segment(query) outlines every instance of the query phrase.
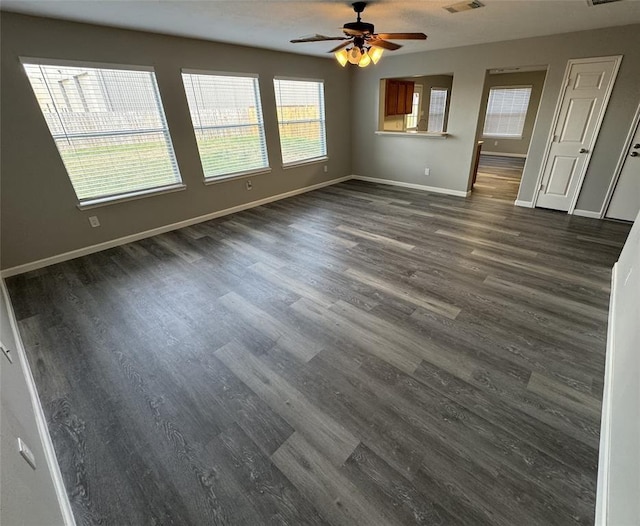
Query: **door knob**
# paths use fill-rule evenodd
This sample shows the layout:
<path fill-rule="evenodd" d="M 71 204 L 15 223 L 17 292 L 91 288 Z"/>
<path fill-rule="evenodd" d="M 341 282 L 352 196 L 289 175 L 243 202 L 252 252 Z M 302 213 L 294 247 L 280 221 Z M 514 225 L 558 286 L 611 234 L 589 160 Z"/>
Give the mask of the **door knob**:
<path fill-rule="evenodd" d="M 635 143 L 637 144 L 634 144 L 633 148 L 636 149 L 640 149 L 640 143 Z"/>
<path fill-rule="evenodd" d="M 582 148 L 579 151 L 579 153 L 588 153 L 588 149 Z"/>
<path fill-rule="evenodd" d="M 631 158 L 632 157 L 636 157 L 639 156 L 638 152 L 634 152 L 636 151 L 630 153 Z"/>

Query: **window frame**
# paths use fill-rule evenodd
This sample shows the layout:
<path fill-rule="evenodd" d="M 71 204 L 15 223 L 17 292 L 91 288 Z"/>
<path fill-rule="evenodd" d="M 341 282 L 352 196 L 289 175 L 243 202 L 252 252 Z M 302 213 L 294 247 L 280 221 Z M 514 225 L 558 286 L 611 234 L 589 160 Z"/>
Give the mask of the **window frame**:
<path fill-rule="evenodd" d="M 414 99 L 417 93 L 418 99 L 417 104 L 413 104 L 413 99 L 412 102 L 412 111 L 415 106 L 416 110 L 415 117 L 413 112 L 405 116 L 405 130 L 417 130 L 419 124 L 422 111 L 423 97 L 423 86 L 420 84 L 416 84 L 414 87 Z M 415 122 L 415 126 L 409 126 L 409 120 L 415 118 Z"/>
<path fill-rule="evenodd" d="M 522 140 L 528 114 L 531 103 L 531 98 L 533 94 L 533 85 L 529 84 L 530 85 L 501 85 L 491 86 L 487 94 L 483 128 L 481 138 L 507 140 Z M 485 133 L 486 126 L 489 107 L 489 102 L 492 90 L 510 90 L 513 89 L 529 89 L 529 100 L 528 100 L 523 121 L 522 128 L 519 135 L 510 135 L 490 133 Z"/>
<path fill-rule="evenodd" d="M 41 116 L 45 122 L 49 136 L 53 141 L 77 201 L 77 208 L 82 210 L 179 191 L 186 189 L 175 152 L 162 98 L 157 80 L 156 72 L 154 66 L 131 64 L 111 63 L 77 60 L 42 58 L 38 57 L 20 56 L 18 57 Z M 177 181 L 167 184 L 112 194 L 108 194 L 80 199 L 57 143 L 60 138 L 69 137 L 69 135 L 59 137 L 53 134 L 46 120 L 44 113 L 25 68 L 27 66 L 44 66 L 116 70 L 153 73 L 154 89 L 163 126 L 157 130 L 132 130 L 131 134 L 115 133 L 108 135 L 100 134 L 108 137 L 126 135 L 136 135 L 153 131 L 164 135 L 169 160 L 173 168 Z M 89 134 L 81 134 L 85 137 L 89 137 Z"/>
<path fill-rule="evenodd" d="M 325 79 L 278 76 L 273 76 L 274 99 L 280 146 L 280 150 L 283 169 L 288 169 L 306 165 L 324 162 L 329 159 L 328 154 L 328 149 L 326 127 L 326 114 L 325 85 Z M 322 119 L 310 119 L 302 121 L 280 121 L 277 114 L 278 110 L 277 96 L 275 85 L 275 81 L 311 82 L 320 83 L 322 87 L 321 109 Z M 319 122 L 322 124 L 323 138 L 324 154 L 320 156 L 297 160 L 295 161 L 285 162 L 282 147 L 282 143 L 281 124 L 288 124 L 299 122 Z"/>
<path fill-rule="evenodd" d="M 214 176 L 207 177 L 202 164 L 202 157 L 198 146 L 198 156 L 202 167 L 205 185 L 215 184 L 220 182 L 254 175 L 267 174 L 272 172 L 267 144 L 264 117 L 264 112 L 260 87 L 259 74 L 250 73 L 207 70 L 188 68 L 181 68 L 181 80 L 186 97 L 186 87 L 184 83 L 184 75 L 205 75 L 223 77 L 252 78 L 256 80 L 256 100 L 259 105 L 260 113 L 258 125 L 261 134 L 261 138 L 264 148 L 266 162 L 266 166 L 261 168 L 245 170 Z M 196 128 L 195 124 L 191 116 L 191 108 L 188 106 L 189 117 L 192 124 L 192 128 L 195 134 L 198 129 L 211 129 L 224 127 L 212 126 Z M 228 126 L 230 127 L 249 126 L 245 124 L 241 125 Z"/>

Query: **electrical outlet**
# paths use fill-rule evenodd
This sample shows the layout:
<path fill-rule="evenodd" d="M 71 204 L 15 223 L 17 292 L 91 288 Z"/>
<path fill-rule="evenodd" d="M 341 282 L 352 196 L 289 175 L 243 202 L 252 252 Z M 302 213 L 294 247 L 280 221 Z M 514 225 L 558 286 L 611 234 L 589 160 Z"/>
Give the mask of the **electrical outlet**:
<path fill-rule="evenodd" d="M 10 349 L 6 348 L 0 341 L 0 349 L 10 363 L 13 363 L 13 361 Z"/>
<path fill-rule="evenodd" d="M 326 165 L 325 164 L 323 168 L 324 172 L 324 173 L 328 173 L 328 166 Z"/>
<path fill-rule="evenodd" d="M 424 173 L 425 176 L 429 176 L 430 174 L 430 170 L 429 168 L 425 168 Z"/>
<path fill-rule="evenodd" d="M 498 140 L 494 141 L 494 146 L 497 146 L 498 145 L 498 141 L 496 141 Z"/>
<path fill-rule="evenodd" d="M 251 180 L 247 180 L 246 183 L 246 188 L 248 191 L 252 189 L 253 185 Z"/>
<path fill-rule="evenodd" d="M 35 470 L 36 468 L 36 462 L 34 454 L 21 438 L 18 438 L 18 448 L 21 455 L 28 464 Z"/>
<path fill-rule="evenodd" d="M 97 216 L 90 216 L 89 218 L 89 222 L 91 226 L 91 227 L 95 228 L 100 226 L 100 222 Z"/>

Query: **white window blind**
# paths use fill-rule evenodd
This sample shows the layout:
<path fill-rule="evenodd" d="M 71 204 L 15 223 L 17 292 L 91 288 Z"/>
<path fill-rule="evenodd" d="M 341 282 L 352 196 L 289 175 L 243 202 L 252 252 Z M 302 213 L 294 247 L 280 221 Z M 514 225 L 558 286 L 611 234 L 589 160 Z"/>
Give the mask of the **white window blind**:
<path fill-rule="evenodd" d="M 525 87 L 495 87 L 490 89 L 483 132 L 483 136 L 496 137 L 521 138 L 523 130 L 531 94 L 531 86 Z"/>
<path fill-rule="evenodd" d="M 195 133 L 204 174 L 207 179 L 262 170 L 268 168 L 268 160 L 259 90 L 258 78 L 247 76 L 225 76 L 217 74 L 199 73 L 183 73 L 183 80 Z"/>
<path fill-rule="evenodd" d="M 173 186 L 181 182 L 155 78 L 153 71 L 72 66 L 46 65 L 25 62 L 24 66 L 38 102 L 63 161 L 76 194 L 81 203 L 95 199 L 121 196 L 146 190 Z"/>
<path fill-rule="evenodd" d="M 300 163 L 326 157 L 327 153 L 326 142 L 324 96 L 324 81 L 274 79 L 274 83 L 282 156 L 284 165 Z"/>
<path fill-rule="evenodd" d="M 447 99 L 447 89 L 443 88 L 431 88 L 430 92 L 429 113 L 428 126 L 427 131 L 432 132 L 444 132 L 444 127 L 445 114 Z"/>

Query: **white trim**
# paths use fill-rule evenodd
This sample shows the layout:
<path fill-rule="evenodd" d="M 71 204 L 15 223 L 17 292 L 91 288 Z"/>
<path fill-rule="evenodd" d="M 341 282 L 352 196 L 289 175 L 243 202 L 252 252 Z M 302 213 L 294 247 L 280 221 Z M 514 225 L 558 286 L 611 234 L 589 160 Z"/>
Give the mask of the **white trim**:
<path fill-rule="evenodd" d="M 549 157 L 551 146 L 560 114 L 561 107 L 564 101 L 567 89 L 569 86 L 569 76 L 571 69 L 574 64 L 599 62 L 611 61 L 615 61 L 610 81 L 598 117 L 598 122 L 594 131 L 591 144 L 589 146 L 586 160 L 573 197 L 569 207 L 568 214 L 573 214 L 584 180 L 590 161 L 593 149 L 599 134 L 602 122 L 607 109 L 613 87 L 615 83 L 623 55 L 615 55 L 617 56 L 593 57 L 578 59 L 570 59 L 567 63 L 561 86 L 562 88 L 557 100 L 551 127 L 550 127 L 545 148 L 536 183 L 533 199 L 534 206 L 536 206 L 540 193 L 540 188 L 542 181 L 545 168 Z M 545 80 L 545 89 L 548 83 Z M 541 98 L 544 96 L 544 88 Z"/>
<path fill-rule="evenodd" d="M 374 131 L 375 135 L 387 136 L 406 137 L 418 138 L 429 139 L 445 139 L 450 135 L 445 132 L 406 132 L 398 131 L 400 132 L 386 131 Z"/>
<path fill-rule="evenodd" d="M 272 168 L 268 167 L 253 170 L 249 170 L 232 174 L 225 175 L 207 178 L 204 179 L 204 185 L 210 185 L 225 182 L 236 179 L 240 179 L 253 176 L 268 174 L 272 172 Z"/>
<path fill-rule="evenodd" d="M 211 70 L 194 69 L 186 68 L 181 68 L 181 74 L 211 76 L 232 77 L 253 78 L 257 79 L 260 78 L 258 74 L 242 72 L 226 72 Z"/>
<path fill-rule="evenodd" d="M 274 80 L 297 81 L 302 82 L 315 82 L 324 84 L 324 79 L 308 78 L 297 77 L 279 76 L 274 76 L 273 79 Z"/>
<path fill-rule="evenodd" d="M 81 210 L 86 210 L 115 204 L 148 197 L 186 190 L 186 184 L 182 183 L 177 183 L 168 186 L 152 188 L 108 197 L 103 197 L 81 201 L 77 206 Z"/>
<path fill-rule="evenodd" d="M 600 212 L 595 212 L 586 210 L 574 209 L 573 214 L 577 216 L 590 218 L 599 219 L 601 218 Z"/>
<path fill-rule="evenodd" d="M 514 202 L 515 206 L 530 208 L 534 208 L 534 204 L 533 201 L 517 200 Z"/>
<path fill-rule="evenodd" d="M 330 157 L 326 156 L 318 157 L 287 163 L 282 163 L 282 169 L 287 170 L 292 168 L 303 167 L 301 166 L 316 164 L 328 161 Z"/>
<path fill-rule="evenodd" d="M 608 188 L 606 196 L 600 211 L 600 219 L 604 218 L 607 212 L 621 173 L 625 164 L 632 141 L 640 124 L 640 104 L 639 104 L 626 139 L 612 179 Z"/>
<path fill-rule="evenodd" d="M 340 183 L 348 180 L 353 177 L 349 175 L 313 185 L 264 198 L 182 221 L 163 226 L 82 248 L 13 267 L 0 271 L 0 277 L 6 278 L 90 254 L 174 230 L 248 209 L 331 185 Z"/>
<path fill-rule="evenodd" d="M 26 57 L 20 56 L 19 59 L 22 64 L 57 66 L 83 68 L 81 67 L 90 68 L 104 69 L 125 70 L 155 72 L 155 68 L 152 66 L 147 66 L 131 64 L 123 64 L 96 62 L 80 60 L 59 59 L 51 58 L 46 58 Z"/>
<path fill-rule="evenodd" d="M 611 293 L 609 307 L 607 341 L 606 350 L 604 383 L 602 405 L 600 437 L 595 516 L 595 526 L 607 526 L 610 461 L 611 421 L 611 392 L 614 380 L 613 375 L 614 352 L 615 346 L 613 326 L 613 321 L 615 317 L 615 295 L 617 280 L 617 274 L 618 262 L 612 268 Z"/>
<path fill-rule="evenodd" d="M 38 432 L 43 448 L 45 458 L 52 481 L 65 526 L 76 526 L 70 502 L 64 484 L 42 406 L 38 395 L 36 386 L 18 329 L 15 315 L 4 280 L 0 278 L 0 286 L 3 292 L 11 329 L 14 336 L 16 349 L 19 362 L 22 369 L 29 393 Z"/>
<path fill-rule="evenodd" d="M 463 191 L 439 187 L 435 187 L 386 179 L 355 175 L 353 175 L 352 179 L 357 180 L 400 187 L 420 190 L 433 193 L 445 194 L 460 197 L 467 197 L 471 195 L 471 191 Z"/>
<path fill-rule="evenodd" d="M 489 139 L 510 140 L 520 140 L 524 139 L 522 134 L 518 135 L 495 135 L 497 134 L 489 135 L 483 134 L 480 139 Z"/>
<path fill-rule="evenodd" d="M 510 153 L 494 152 L 481 150 L 481 155 L 487 155 L 503 157 L 518 158 L 522 158 L 527 159 L 527 154 Z"/>

